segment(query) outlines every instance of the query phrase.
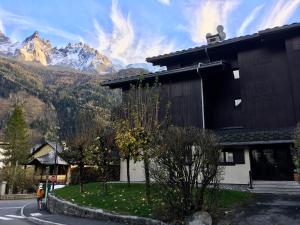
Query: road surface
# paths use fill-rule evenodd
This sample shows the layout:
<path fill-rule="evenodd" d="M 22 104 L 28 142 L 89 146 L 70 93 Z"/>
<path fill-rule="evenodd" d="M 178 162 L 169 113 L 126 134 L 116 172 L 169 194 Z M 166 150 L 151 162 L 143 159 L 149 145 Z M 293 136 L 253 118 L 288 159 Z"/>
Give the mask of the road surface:
<path fill-rule="evenodd" d="M 1 200 L 0 203 L 0 225 L 28 225 L 32 224 L 28 222 L 25 218 L 21 216 L 20 211 L 21 211 L 21 207 L 28 203 L 30 201 L 26 200 L 13 200 L 15 201 L 7 200 Z"/>
<path fill-rule="evenodd" d="M 57 214 L 51 214 L 44 210 L 41 211 L 37 210 L 37 205 L 36 200 L 0 200 L 0 225 L 32 225 L 32 223 L 25 218 L 28 217 L 33 217 L 44 221 L 53 222 L 62 225 L 125 225 L 119 223 L 104 221 L 89 219 L 76 217 L 68 216 Z M 23 216 L 21 215 L 21 211 L 23 212 Z"/>

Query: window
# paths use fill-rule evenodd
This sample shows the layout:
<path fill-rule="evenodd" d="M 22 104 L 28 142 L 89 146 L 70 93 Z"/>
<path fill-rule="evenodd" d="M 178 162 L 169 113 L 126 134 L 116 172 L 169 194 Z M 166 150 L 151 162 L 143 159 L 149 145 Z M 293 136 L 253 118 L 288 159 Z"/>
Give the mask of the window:
<path fill-rule="evenodd" d="M 225 152 L 225 156 L 226 162 L 231 163 L 235 162 L 234 161 L 233 154 L 233 152 Z"/>
<path fill-rule="evenodd" d="M 242 101 L 241 98 L 238 98 L 234 100 L 235 109 L 236 108 L 240 108 L 241 106 Z"/>
<path fill-rule="evenodd" d="M 225 150 L 221 152 L 219 160 L 221 165 L 230 165 L 241 164 L 245 164 L 244 151 L 245 150 Z"/>
<path fill-rule="evenodd" d="M 239 79 L 240 77 L 239 70 L 233 70 L 233 73 L 234 79 Z"/>

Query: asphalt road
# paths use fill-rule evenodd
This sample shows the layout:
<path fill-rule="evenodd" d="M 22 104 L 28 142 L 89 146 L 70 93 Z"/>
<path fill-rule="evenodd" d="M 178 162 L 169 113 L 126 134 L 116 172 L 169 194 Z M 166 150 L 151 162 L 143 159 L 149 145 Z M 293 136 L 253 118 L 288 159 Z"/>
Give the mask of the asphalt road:
<path fill-rule="evenodd" d="M 0 203 L 0 225 L 29 225 L 30 223 L 20 215 L 21 207 L 30 201 L 19 200 L 11 201 L 1 200 Z"/>
<path fill-rule="evenodd" d="M 36 218 L 40 220 L 57 223 L 63 225 L 125 225 L 119 223 L 82 218 L 49 213 L 45 210 L 39 211 L 37 209 L 37 205 L 36 200 L 11 200 L 7 201 L 2 199 L 0 202 L 0 225 L 31 225 L 33 224 L 24 217 Z M 23 208 L 24 218 L 21 214 L 21 209 Z"/>
<path fill-rule="evenodd" d="M 226 221 L 220 221 L 219 225 L 256 225 L 300 225 L 300 195 L 282 195 L 262 194 L 258 194 L 253 202 L 243 207 L 239 207 L 232 212 L 232 217 Z"/>

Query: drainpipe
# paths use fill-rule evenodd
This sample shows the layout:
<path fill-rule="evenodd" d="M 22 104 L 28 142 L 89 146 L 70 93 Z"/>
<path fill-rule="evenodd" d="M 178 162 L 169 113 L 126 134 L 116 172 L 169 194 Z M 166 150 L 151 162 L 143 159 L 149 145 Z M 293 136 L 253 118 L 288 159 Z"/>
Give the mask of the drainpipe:
<path fill-rule="evenodd" d="M 205 116 L 204 101 L 204 97 L 203 84 L 203 80 L 202 75 L 201 75 L 199 70 L 201 66 L 201 61 L 199 64 L 198 62 L 197 73 L 199 75 L 200 79 L 201 95 L 201 101 L 202 117 L 202 128 L 205 129 Z M 211 60 L 208 53 L 208 49 L 206 48 L 205 47 L 205 51 L 208 61 L 211 62 Z"/>
<path fill-rule="evenodd" d="M 202 128 L 205 129 L 205 116 L 204 101 L 203 83 L 203 80 L 202 75 L 201 75 L 199 70 L 201 66 L 201 63 L 199 63 L 197 69 L 197 74 L 199 75 L 200 79 L 201 96 L 201 101 L 202 117 Z"/>

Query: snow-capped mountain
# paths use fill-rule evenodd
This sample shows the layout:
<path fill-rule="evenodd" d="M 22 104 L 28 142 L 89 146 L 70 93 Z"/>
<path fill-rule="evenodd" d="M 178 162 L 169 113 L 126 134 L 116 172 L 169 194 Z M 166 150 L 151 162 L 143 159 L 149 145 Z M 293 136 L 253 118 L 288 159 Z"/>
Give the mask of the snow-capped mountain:
<path fill-rule="evenodd" d="M 82 71 L 101 74 L 115 72 L 125 69 L 130 69 L 134 68 L 143 69 L 144 71 L 157 72 L 165 69 L 164 67 L 154 66 L 149 63 L 134 63 L 126 66 L 112 62 L 108 57 L 86 44 L 81 42 L 72 44 L 70 43 L 66 46 L 61 48 L 53 47 L 50 41 L 43 39 L 37 31 L 27 38 L 22 42 L 12 43 L 9 37 L 5 36 L 0 30 L 0 54 L 7 56 L 16 58 L 21 60 L 39 63 L 45 66 L 55 66 L 71 68 Z"/>
<path fill-rule="evenodd" d="M 0 30 L 0 53 L 8 56 L 13 56 L 15 51 L 18 46 L 18 43 L 14 43 L 14 45 L 7 36 L 5 36 Z"/>
<path fill-rule="evenodd" d="M 69 43 L 66 47 L 61 49 L 53 48 L 49 60 L 50 61 L 49 65 L 61 66 L 74 68 L 78 70 L 92 72 L 97 72 L 101 73 L 106 72 L 114 72 L 114 67 L 111 61 L 106 56 L 99 53 L 98 50 L 92 48 L 87 45 L 81 42 L 74 44 Z"/>
<path fill-rule="evenodd" d="M 39 33 L 35 32 L 21 43 L 12 43 L 9 38 L 0 32 L 0 53 L 4 55 L 17 58 L 26 61 L 36 62 L 41 64 L 45 66 L 55 66 L 68 67 L 73 68 L 77 70 L 83 71 L 100 73 L 101 74 L 115 71 L 114 65 L 112 63 L 109 58 L 92 48 L 86 44 L 81 43 L 71 44 L 69 43 L 66 47 L 58 49 L 58 48 L 52 46 L 51 42 L 49 40 L 45 40 L 41 38 Z"/>
<path fill-rule="evenodd" d="M 132 68 L 140 68 L 150 72 L 156 72 L 166 70 L 166 67 L 154 66 L 150 63 L 136 63 L 132 64 L 128 64 L 126 67 L 127 69 Z"/>

